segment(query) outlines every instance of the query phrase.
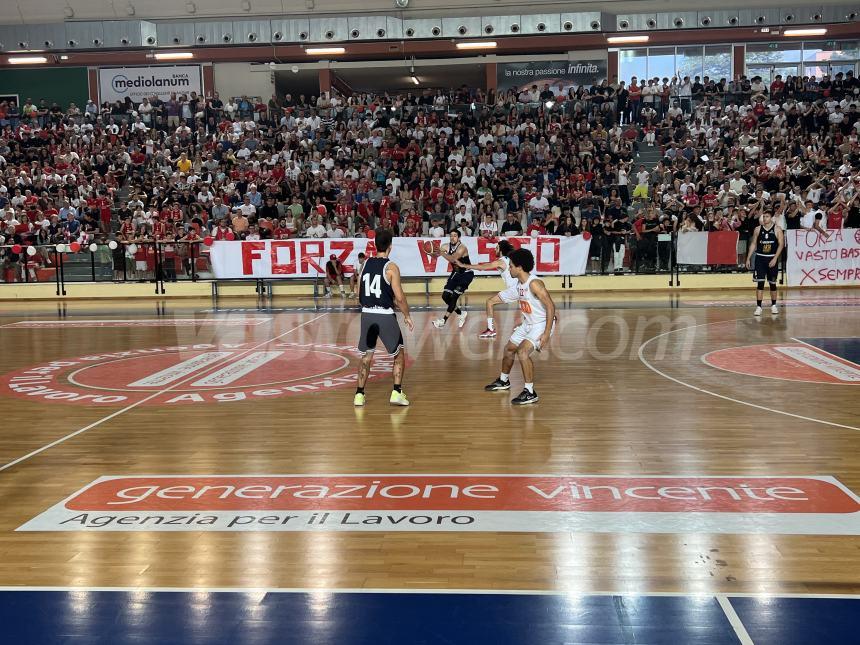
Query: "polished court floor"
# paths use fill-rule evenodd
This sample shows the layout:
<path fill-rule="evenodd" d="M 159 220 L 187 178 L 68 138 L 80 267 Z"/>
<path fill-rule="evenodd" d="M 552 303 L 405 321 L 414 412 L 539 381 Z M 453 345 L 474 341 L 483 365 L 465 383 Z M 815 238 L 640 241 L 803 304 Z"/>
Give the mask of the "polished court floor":
<path fill-rule="evenodd" d="M 410 360 L 404 385 L 411 407 L 389 407 L 390 361 L 380 360 L 369 384 L 366 409 L 352 408 L 358 315 L 348 301 L 110 303 L 4 305 L 0 321 L 3 360 L 0 394 L 0 620 L 14 643 L 257 643 L 853 643 L 860 600 L 860 322 L 860 293 L 848 290 L 790 293 L 777 316 L 754 317 L 746 293 L 559 297 L 559 326 L 550 346 L 535 359 L 539 405 L 517 409 L 508 403 L 523 383 L 515 366 L 511 393 L 484 393 L 483 386 L 497 376 L 502 343 L 518 318 L 513 309 L 498 311 L 499 340 L 481 341 L 483 297 L 471 296 L 466 327 L 431 328 L 439 302 L 414 300 L 416 331 L 405 336 Z"/>

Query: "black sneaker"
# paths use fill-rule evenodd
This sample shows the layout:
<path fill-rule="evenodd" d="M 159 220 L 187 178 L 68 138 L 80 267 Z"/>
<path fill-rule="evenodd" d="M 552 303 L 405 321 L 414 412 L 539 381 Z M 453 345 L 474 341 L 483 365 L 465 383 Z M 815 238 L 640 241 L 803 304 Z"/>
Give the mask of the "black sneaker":
<path fill-rule="evenodd" d="M 502 381 L 499 377 L 497 379 L 485 387 L 485 391 L 495 391 L 510 390 L 510 381 Z"/>
<path fill-rule="evenodd" d="M 536 392 L 529 392 L 528 390 L 524 389 L 518 396 L 513 399 L 511 403 L 514 405 L 525 405 L 537 403 L 540 400 Z"/>

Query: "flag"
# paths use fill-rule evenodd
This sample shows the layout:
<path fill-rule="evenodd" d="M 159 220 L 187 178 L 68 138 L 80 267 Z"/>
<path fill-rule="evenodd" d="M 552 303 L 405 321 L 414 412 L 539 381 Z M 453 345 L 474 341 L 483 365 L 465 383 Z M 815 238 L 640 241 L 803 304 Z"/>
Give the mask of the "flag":
<path fill-rule="evenodd" d="M 736 265 L 738 261 L 737 254 L 738 233 L 733 231 L 721 231 L 717 232 L 683 232 L 678 234 L 677 251 L 677 264 L 703 265 Z"/>

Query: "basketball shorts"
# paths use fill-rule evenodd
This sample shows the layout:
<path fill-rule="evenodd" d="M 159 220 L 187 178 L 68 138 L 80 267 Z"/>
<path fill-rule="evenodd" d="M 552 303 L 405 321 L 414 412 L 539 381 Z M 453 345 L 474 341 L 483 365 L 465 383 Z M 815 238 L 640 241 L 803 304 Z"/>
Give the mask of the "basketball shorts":
<path fill-rule="evenodd" d="M 517 302 L 519 298 L 518 288 L 515 284 L 514 286 L 508 287 L 501 291 L 497 294 L 500 299 L 503 303 L 508 303 Z"/>
<path fill-rule="evenodd" d="M 404 345 L 402 334 L 396 315 L 391 313 L 372 313 L 362 312 L 361 319 L 360 336 L 358 346 L 359 351 L 363 354 L 374 351 L 378 342 L 381 341 L 390 356 L 398 355 L 400 350 Z"/>
<path fill-rule="evenodd" d="M 455 293 L 458 297 L 463 295 L 470 285 L 474 278 L 474 273 L 469 271 L 470 272 L 457 272 L 452 274 L 448 279 L 443 290 Z"/>
<path fill-rule="evenodd" d="M 779 271 L 778 264 L 773 267 L 769 267 L 769 263 L 773 260 L 773 256 L 760 256 L 756 253 L 754 263 L 754 272 L 753 279 L 755 282 L 766 281 L 772 284 L 776 283 Z"/>
<path fill-rule="evenodd" d="M 540 339 L 546 328 L 546 322 L 531 324 L 523 323 L 515 328 L 510 338 L 510 342 L 518 346 L 525 340 L 530 341 L 536 350 L 541 351 Z M 555 322 L 554 320 L 550 332 L 550 336 L 553 335 Z"/>

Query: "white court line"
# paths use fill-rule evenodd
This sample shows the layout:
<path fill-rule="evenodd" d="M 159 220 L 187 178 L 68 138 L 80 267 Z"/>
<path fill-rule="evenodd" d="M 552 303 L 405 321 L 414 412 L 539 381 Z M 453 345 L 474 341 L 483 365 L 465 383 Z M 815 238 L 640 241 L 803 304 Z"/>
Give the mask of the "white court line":
<path fill-rule="evenodd" d="M 127 327 L 131 328 L 142 327 L 162 327 L 219 326 L 223 327 L 258 326 L 271 321 L 270 317 L 264 318 L 232 319 L 207 318 L 203 319 L 185 318 L 165 318 L 126 320 L 110 319 L 99 320 L 85 319 L 63 320 L 24 320 L 0 326 L 4 328 L 34 329 L 45 328 L 78 328 Z"/>
<path fill-rule="evenodd" d="M 728 599 L 726 595 L 717 595 L 716 599 L 730 623 L 741 645 L 754 645 L 752 640 L 742 622 Z"/>
<path fill-rule="evenodd" d="M 748 598 L 764 600 L 781 599 L 843 599 L 860 601 L 860 595 L 836 594 L 777 593 L 743 592 L 656 592 L 606 591 L 570 591 L 562 589 L 543 590 L 529 589 L 488 589 L 424 588 L 365 588 L 295 587 L 167 587 L 151 586 L 104 587 L 98 586 L 23 586 L 0 586 L 0 593 L 9 592 L 108 592 L 191 593 L 201 592 L 210 593 L 262 593 L 285 594 L 291 593 L 362 594 L 421 594 L 444 595 L 526 595 L 533 596 L 604 597 L 611 596 L 634 597 L 647 597 L 732 598 Z"/>
<path fill-rule="evenodd" d="M 73 432 L 1 466 L 0 473 L 45 451 L 119 416 L 159 396 L 171 391 L 193 379 L 198 378 L 197 374 L 192 374 L 184 379 L 175 382 L 171 385 L 108 415 L 78 430 Z M 258 349 L 291 333 L 327 315 L 327 313 L 323 313 L 255 346 L 231 355 L 226 359 L 232 361 L 234 358 Z"/>
<path fill-rule="evenodd" d="M 851 426 L 796 414 L 729 397 L 691 384 L 666 374 L 648 362 L 644 355 L 645 348 L 653 342 L 667 335 L 702 327 L 753 319 L 751 317 L 741 318 L 700 324 L 672 330 L 657 335 L 649 339 L 640 345 L 638 352 L 639 360 L 652 371 L 666 379 L 698 392 L 731 402 L 770 412 L 787 416 L 802 420 L 840 428 L 860 431 L 860 427 Z"/>

